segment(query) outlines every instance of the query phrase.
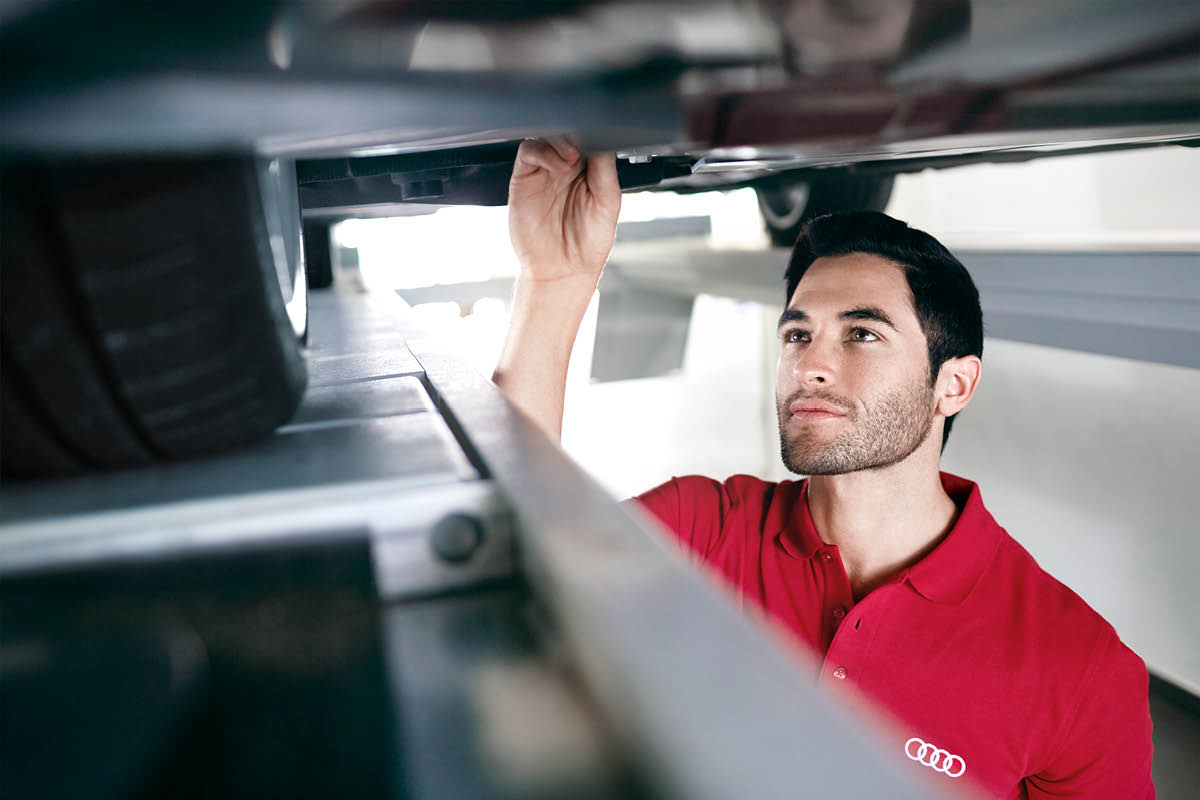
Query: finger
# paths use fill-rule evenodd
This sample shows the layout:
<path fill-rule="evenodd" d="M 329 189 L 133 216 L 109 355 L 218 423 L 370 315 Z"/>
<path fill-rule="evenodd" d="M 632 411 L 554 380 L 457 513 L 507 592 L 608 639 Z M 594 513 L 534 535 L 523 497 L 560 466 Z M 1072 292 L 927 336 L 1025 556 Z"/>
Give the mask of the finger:
<path fill-rule="evenodd" d="M 533 173 L 540 169 L 544 170 L 552 175 L 563 171 L 566 165 L 558 155 L 555 150 L 544 142 L 539 140 L 528 139 L 520 143 L 514 164 L 513 173 L 514 178 L 522 177 Z"/>
<path fill-rule="evenodd" d="M 561 135 L 557 136 L 548 137 L 546 141 L 556 152 L 559 157 L 567 164 L 575 164 L 581 156 L 579 147 L 567 136 Z"/>
<path fill-rule="evenodd" d="M 618 179 L 615 154 L 611 153 L 591 154 L 587 160 L 587 179 L 589 190 L 593 196 L 602 201 L 609 202 L 619 202 L 621 192 Z"/>

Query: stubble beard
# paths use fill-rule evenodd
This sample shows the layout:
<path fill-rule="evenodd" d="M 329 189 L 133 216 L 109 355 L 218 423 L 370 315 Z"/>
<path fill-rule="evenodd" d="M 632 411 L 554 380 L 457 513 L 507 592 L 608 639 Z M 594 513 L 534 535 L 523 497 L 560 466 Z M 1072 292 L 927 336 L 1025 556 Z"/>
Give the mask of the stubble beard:
<path fill-rule="evenodd" d="M 933 416 L 933 387 L 927 380 L 912 386 L 899 388 L 878 398 L 866 412 L 862 413 L 847 401 L 832 394 L 798 392 L 777 404 L 783 464 L 792 472 L 801 475 L 836 475 L 888 467 L 906 459 L 926 441 L 932 428 Z M 799 426 L 790 439 L 787 432 L 790 404 L 801 398 L 821 399 L 845 410 L 849 427 L 829 441 L 817 433 L 818 428 L 811 425 Z"/>

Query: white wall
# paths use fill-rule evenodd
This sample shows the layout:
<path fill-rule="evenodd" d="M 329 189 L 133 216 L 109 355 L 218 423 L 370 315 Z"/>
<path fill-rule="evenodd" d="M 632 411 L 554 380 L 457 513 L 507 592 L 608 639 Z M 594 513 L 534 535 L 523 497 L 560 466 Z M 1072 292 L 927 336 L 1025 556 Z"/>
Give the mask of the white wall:
<path fill-rule="evenodd" d="M 1200 694 L 1200 472 L 1196 460 L 1200 455 L 1200 371 L 991 339 L 985 344 L 984 377 L 975 399 L 955 424 L 944 459 L 944 468 L 977 481 L 992 515 L 1053 574 L 1073 589 L 1115 626 L 1120 636 L 1158 672 Z"/>
<path fill-rule="evenodd" d="M 682 368 L 676 374 L 648 379 L 594 383 L 588 379 L 595 322 L 592 308 L 582 327 L 569 374 L 563 430 L 563 448 L 618 498 L 631 497 L 677 475 L 704 474 L 721 478 L 738 473 L 764 475 L 779 458 L 774 414 L 763 402 L 765 387 L 762 377 L 768 363 L 772 372 L 777 354 L 762 336 L 768 311 L 758 304 L 700 295 L 694 309 Z"/>
<path fill-rule="evenodd" d="M 1118 241 L 1122 246 L 1154 246 L 1160 242 L 1196 241 L 1200 230 L 1200 148 L 1168 147 L 1051 158 L 1016 164 L 986 164 L 898 176 L 887 212 L 931 233 L 951 247 L 977 245 L 998 247 L 1031 245 L 1102 246 Z"/>
<path fill-rule="evenodd" d="M 984 377 L 979 393 L 954 428 L 944 460 L 944 468 L 978 481 L 990 511 L 1049 571 L 1073 589 L 1114 625 L 1123 639 L 1159 673 L 1200 695 L 1200 410 L 1200 371 L 991 339 L 985 344 Z M 976 244 L 1003 246 L 1153 247 L 1166 243 L 1197 242 L 1200 237 L 1200 150 L 1173 147 L 1051 159 L 1013 165 L 985 165 L 899 177 L 888 212 L 936 235 L 951 247 Z"/>

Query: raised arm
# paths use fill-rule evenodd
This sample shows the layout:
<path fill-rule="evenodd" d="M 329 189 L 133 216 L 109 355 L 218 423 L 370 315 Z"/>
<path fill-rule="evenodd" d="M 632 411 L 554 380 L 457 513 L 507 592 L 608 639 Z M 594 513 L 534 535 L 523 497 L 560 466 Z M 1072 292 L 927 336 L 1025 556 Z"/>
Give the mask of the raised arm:
<path fill-rule="evenodd" d="M 509 224 L 511 240 L 522 268 L 514 289 L 511 322 L 493 380 L 513 402 L 556 440 L 560 436 L 568 361 L 581 320 L 597 284 L 614 239 L 621 198 L 613 155 L 582 156 L 578 148 L 564 137 L 547 140 L 526 140 L 519 148 L 509 191 Z"/>

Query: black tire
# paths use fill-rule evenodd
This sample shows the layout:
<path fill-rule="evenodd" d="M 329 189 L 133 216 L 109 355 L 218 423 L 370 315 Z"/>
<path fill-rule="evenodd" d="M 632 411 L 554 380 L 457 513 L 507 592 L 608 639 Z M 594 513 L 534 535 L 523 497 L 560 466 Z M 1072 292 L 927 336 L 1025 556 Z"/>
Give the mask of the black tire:
<path fill-rule="evenodd" d="M 755 187 L 761 214 L 773 245 L 790 248 L 794 245 L 804 225 L 812 219 L 830 213 L 861 210 L 884 211 L 892 190 L 894 177 L 890 175 L 857 175 L 838 169 L 827 169 L 810 175 L 802 180 L 784 178 Z"/>
<path fill-rule="evenodd" d="M 36 477 L 92 468 L 122 467 L 216 451 L 267 435 L 293 414 L 305 386 L 305 367 L 284 297 L 289 258 L 299 264 L 298 204 L 284 211 L 261 165 L 249 158 L 148 160 L 100 164 L 23 165 L 6 168 L 0 179 L 0 326 L 0 398 L 0 469 L 6 477 Z M 295 182 L 275 166 L 276 184 Z M 287 247 L 290 213 L 296 241 Z"/>
<path fill-rule="evenodd" d="M 322 289 L 330 287 L 333 282 L 333 271 L 331 233 L 331 226 L 326 221 L 304 221 L 303 226 L 304 260 L 309 289 Z"/>

